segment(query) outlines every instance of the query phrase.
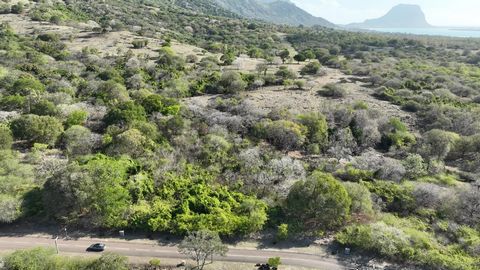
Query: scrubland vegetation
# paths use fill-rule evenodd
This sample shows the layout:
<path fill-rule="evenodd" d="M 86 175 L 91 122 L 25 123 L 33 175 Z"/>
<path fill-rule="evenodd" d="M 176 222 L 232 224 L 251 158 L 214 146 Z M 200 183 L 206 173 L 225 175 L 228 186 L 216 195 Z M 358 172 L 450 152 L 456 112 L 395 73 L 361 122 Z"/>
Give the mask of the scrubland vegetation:
<path fill-rule="evenodd" d="M 135 32 L 138 37 L 127 52 L 105 54 L 87 47 L 80 52 L 72 52 L 67 45 L 69 37 L 60 33 L 17 34 L 8 23 L 0 26 L 0 223 L 8 224 L 29 221 L 87 229 L 115 230 L 122 229 L 183 235 L 193 231 L 211 230 L 225 237 L 248 237 L 253 234 L 275 235 L 276 242 L 334 234 L 336 243 L 394 261 L 428 269 L 478 269 L 480 265 L 480 183 L 478 179 L 480 159 L 480 74 L 479 40 L 429 38 L 353 33 L 339 30 L 278 26 L 240 19 L 226 11 L 209 8 L 208 1 L 194 1 L 198 5 L 188 8 L 165 1 L 112 1 L 31 2 L 20 9 L 7 2 L 2 3 L 2 12 L 24 14 L 32 19 L 63 25 L 77 25 L 94 19 L 99 25 L 90 30 L 96 35 L 123 30 Z M 375 98 L 401 108 L 410 118 L 404 119 L 372 109 L 362 101 L 295 115 L 284 107 L 266 112 L 245 100 L 246 93 L 272 86 L 279 90 L 314 91 L 327 100 L 342 99 L 351 94 L 342 82 L 309 88 L 303 80 L 325 76 L 325 67 L 338 69 L 371 92 Z M 254 71 L 234 70 L 230 66 L 241 53 L 263 60 Z M 194 55 L 179 55 L 171 47 L 172 40 L 198 46 L 204 50 Z M 146 37 L 160 40 L 157 57 L 149 57 L 136 51 L 151 45 Z M 184 102 L 192 97 L 215 94 L 215 101 L 205 106 Z M 12 266 L 20 252 L 6 261 L 7 269 L 24 269 Z M 62 263 L 56 260 L 43 260 L 43 263 Z M 299 71 L 291 68 L 301 64 Z"/>

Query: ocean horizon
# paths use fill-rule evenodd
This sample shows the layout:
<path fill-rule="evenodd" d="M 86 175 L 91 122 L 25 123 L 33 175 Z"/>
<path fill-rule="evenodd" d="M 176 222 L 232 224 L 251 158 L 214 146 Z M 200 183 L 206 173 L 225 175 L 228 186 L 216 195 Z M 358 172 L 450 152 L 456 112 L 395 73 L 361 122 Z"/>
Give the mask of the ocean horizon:
<path fill-rule="evenodd" d="M 365 30 L 368 30 L 386 33 L 392 33 L 409 34 L 417 35 L 440 36 L 452 37 L 469 38 L 480 38 L 480 28 L 474 27 L 432 27 L 428 28 L 369 28 Z"/>

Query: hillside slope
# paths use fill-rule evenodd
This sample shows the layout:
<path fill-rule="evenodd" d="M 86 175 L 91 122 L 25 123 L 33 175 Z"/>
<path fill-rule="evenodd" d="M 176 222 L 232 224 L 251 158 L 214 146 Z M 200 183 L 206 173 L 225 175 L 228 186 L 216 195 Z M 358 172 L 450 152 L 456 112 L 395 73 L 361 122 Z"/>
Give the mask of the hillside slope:
<path fill-rule="evenodd" d="M 279 0 L 275 1 L 257 0 L 216 0 L 222 7 L 235 13 L 243 17 L 263 20 L 275 23 L 283 24 L 312 26 L 316 25 L 328 27 L 334 27 L 334 24 L 322 18 L 316 17 L 310 14 L 289 1 Z"/>

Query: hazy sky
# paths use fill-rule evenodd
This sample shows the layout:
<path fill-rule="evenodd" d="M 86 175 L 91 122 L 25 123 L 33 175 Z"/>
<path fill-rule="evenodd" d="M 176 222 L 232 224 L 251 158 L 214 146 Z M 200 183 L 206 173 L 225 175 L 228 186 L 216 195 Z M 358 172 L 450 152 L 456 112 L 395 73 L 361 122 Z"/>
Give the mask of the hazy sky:
<path fill-rule="evenodd" d="M 480 26 L 480 0 L 289 0 L 313 14 L 327 19 L 334 23 L 343 24 L 354 22 L 361 22 L 365 20 L 382 16 L 394 5 L 403 3 L 408 4 L 417 4 L 421 6 L 426 16 L 429 23 L 438 26 Z"/>

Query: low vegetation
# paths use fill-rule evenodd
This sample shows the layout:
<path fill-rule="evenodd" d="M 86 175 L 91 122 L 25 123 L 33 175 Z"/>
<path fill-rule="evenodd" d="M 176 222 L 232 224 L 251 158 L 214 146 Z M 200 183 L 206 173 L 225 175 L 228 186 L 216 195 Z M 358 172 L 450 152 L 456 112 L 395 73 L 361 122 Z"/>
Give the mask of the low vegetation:
<path fill-rule="evenodd" d="M 224 10 L 211 8 L 208 1 L 190 1 L 196 4 L 187 8 L 184 1 L 106 1 L 31 2 L 22 9 L 2 2 L 2 13 L 20 13 L 33 19 L 74 28 L 90 24 L 89 35 L 100 37 L 127 30 L 136 38 L 128 42 L 129 50 L 105 53 L 89 47 L 72 51 L 69 35 L 47 31 L 24 35 L 17 33 L 12 25 L 1 24 L 0 32 L 0 224 L 29 222 L 55 224 L 93 230 L 130 230 L 185 235 L 192 241 L 201 236 L 216 240 L 220 237 L 248 237 L 253 234 L 274 235 L 272 241 L 281 242 L 303 237 L 335 236 L 336 242 L 357 252 L 428 269 L 469 270 L 478 269 L 480 264 L 480 184 L 478 180 L 480 159 L 479 78 L 478 40 L 428 38 L 357 33 L 320 28 L 278 26 L 239 18 Z M 47 250 L 36 250 L 34 256 L 27 251 L 18 251 L 5 259 L 7 269 L 24 269 L 22 263 L 39 263 L 39 269 L 66 269 L 75 263 L 91 269 L 126 269 L 124 258 L 107 254 L 96 260 L 65 262 Z M 247 100 L 248 94 L 271 90 L 279 96 L 288 91 L 300 95 L 309 92 L 332 105 L 316 111 L 303 111 L 276 107 L 260 108 Z M 341 70 L 343 81 L 321 85 L 322 76 L 333 69 Z M 245 54 L 258 65 L 252 69 L 235 68 L 237 58 Z M 179 42 L 199 46 L 192 54 L 174 50 Z M 192 254 L 188 241 L 183 244 L 185 253 Z M 362 103 L 356 100 L 360 94 L 368 97 Z M 224 250 L 220 244 L 214 251 L 221 255 Z M 211 97 L 209 102 L 196 102 L 205 96 Z M 391 109 L 379 111 L 378 103 Z M 197 261 L 202 265 L 206 256 Z"/>

